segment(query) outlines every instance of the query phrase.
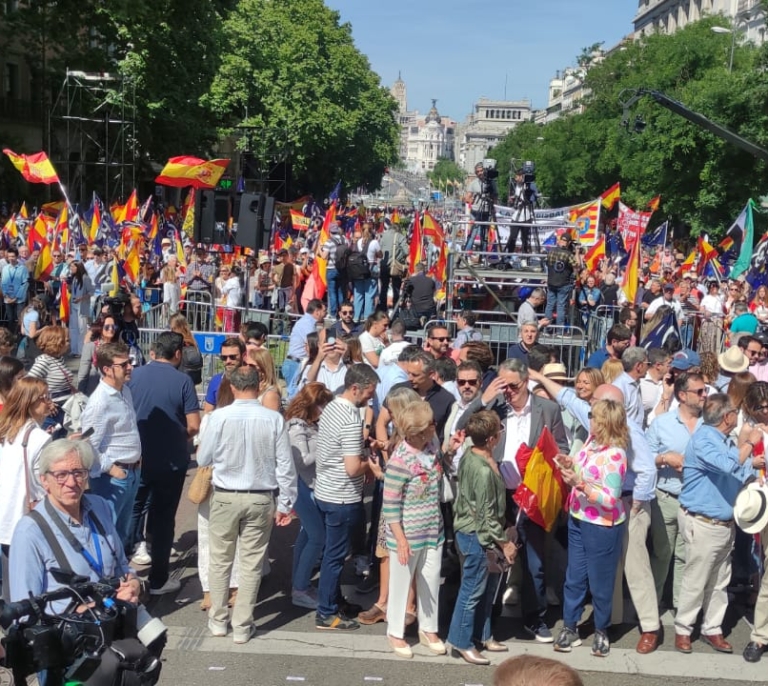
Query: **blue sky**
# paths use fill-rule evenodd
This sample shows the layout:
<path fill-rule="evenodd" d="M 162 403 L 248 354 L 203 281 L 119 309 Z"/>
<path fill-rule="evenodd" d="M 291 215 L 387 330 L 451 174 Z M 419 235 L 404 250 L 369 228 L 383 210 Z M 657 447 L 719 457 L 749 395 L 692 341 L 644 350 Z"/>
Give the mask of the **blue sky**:
<path fill-rule="evenodd" d="M 604 40 L 606 48 L 611 47 L 632 30 L 632 20 L 637 10 L 639 0 L 447 0 L 325 0 L 326 5 L 340 12 L 342 21 L 351 23 L 356 47 L 369 58 L 371 65 L 386 86 L 391 86 L 400 71 L 406 83 L 409 107 L 426 114 L 433 98 L 437 98 L 440 112 L 462 122 L 471 111 L 472 105 L 479 97 L 503 98 L 505 90 L 508 99 L 529 98 L 535 108 L 545 107 L 549 81 L 557 71 L 574 64 L 582 48 Z"/>

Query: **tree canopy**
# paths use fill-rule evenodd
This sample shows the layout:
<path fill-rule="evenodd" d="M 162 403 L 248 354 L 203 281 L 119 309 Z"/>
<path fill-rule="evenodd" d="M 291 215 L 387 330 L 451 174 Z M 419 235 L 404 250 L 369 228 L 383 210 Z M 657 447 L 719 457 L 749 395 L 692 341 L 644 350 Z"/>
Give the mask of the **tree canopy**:
<path fill-rule="evenodd" d="M 466 176 L 466 172 L 457 164 L 451 160 L 444 158 L 437 159 L 437 161 L 433 170 L 427 174 L 433 186 L 444 185 L 445 181 L 463 180 Z"/>
<path fill-rule="evenodd" d="M 723 22 L 722 18 L 706 18 L 670 35 L 652 35 L 623 46 L 587 71 L 586 84 L 592 93 L 585 99 L 583 113 L 562 117 L 543 126 L 525 123 L 513 130 L 490 154 L 498 159 L 501 171 L 509 168 L 509 158 L 533 159 L 537 164 L 537 185 L 553 207 L 592 199 L 620 180 L 624 202 L 641 210 L 652 197 L 662 194 L 662 214 L 698 233 L 718 234 L 728 227 L 751 197 L 756 199 L 768 190 L 768 169 L 765 163 L 658 105 L 649 98 L 642 98 L 630 111 L 629 127 L 621 127 L 624 114 L 622 104 L 634 94 L 630 89 L 644 88 L 658 90 L 759 145 L 768 147 L 768 45 L 757 47 L 737 40 L 732 73 L 728 72 L 732 35 L 718 35 L 710 29 Z M 647 124 L 642 133 L 631 133 L 637 115 Z"/>

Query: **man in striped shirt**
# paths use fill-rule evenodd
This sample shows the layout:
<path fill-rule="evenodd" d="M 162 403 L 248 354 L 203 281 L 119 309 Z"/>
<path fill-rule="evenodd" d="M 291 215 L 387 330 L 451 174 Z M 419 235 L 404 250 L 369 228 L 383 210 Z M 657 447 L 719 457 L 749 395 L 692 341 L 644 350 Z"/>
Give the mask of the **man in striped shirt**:
<path fill-rule="evenodd" d="M 338 630 L 353 630 L 360 627 L 354 619 L 345 619 L 339 614 L 340 578 L 349 545 L 350 533 L 361 515 L 364 478 L 368 470 L 380 477 L 381 470 L 375 457 L 369 458 L 363 439 L 363 424 L 360 409 L 366 406 L 373 396 L 378 382 L 376 371 L 367 364 L 354 364 L 346 372 L 343 392 L 327 405 L 320 417 L 317 444 L 315 497 L 325 528 L 326 536 L 319 578 L 316 623 L 317 629 Z"/>

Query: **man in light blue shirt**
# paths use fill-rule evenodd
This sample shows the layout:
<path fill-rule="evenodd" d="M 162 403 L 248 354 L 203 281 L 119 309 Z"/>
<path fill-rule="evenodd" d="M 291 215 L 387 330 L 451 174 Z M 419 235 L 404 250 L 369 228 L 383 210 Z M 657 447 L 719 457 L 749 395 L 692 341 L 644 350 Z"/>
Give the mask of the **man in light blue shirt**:
<path fill-rule="evenodd" d="M 673 607 L 677 607 L 685 559 L 685 548 L 678 523 L 679 511 L 678 499 L 682 488 L 682 473 L 684 462 L 684 454 L 693 432 L 702 425 L 702 413 L 707 391 L 704 379 L 700 374 L 683 372 L 675 378 L 674 394 L 679 403 L 678 407 L 658 416 L 647 431 L 646 436 L 658 470 L 656 497 L 651 506 L 651 530 L 652 548 L 651 563 L 658 597 L 661 598 L 669 571 L 670 562 L 674 554 L 673 589 Z"/>
<path fill-rule="evenodd" d="M 744 484 L 766 461 L 761 457 L 751 457 L 755 442 L 762 440 L 762 430 L 745 423 L 740 434 L 738 448 L 730 437 L 738 422 L 738 412 L 727 395 L 718 393 L 708 397 L 703 409 L 703 425 L 695 431 L 686 449 L 682 489 L 680 495 L 680 524 L 685 545 L 686 562 L 683 573 L 677 614 L 675 618 L 675 648 L 682 653 L 692 653 L 690 637 L 699 613 L 703 612 L 700 639 L 718 652 L 733 653 L 732 646 L 723 639 L 722 624 L 728 605 L 727 586 L 731 577 L 731 554 L 734 544 L 733 503 Z"/>
<path fill-rule="evenodd" d="M 648 352 L 642 347 L 629 347 L 622 353 L 621 360 L 624 371 L 611 383 L 621 390 L 624 397 L 624 404 L 628 418 L 643 427 L 645 415 L 640 388 L 640 381 L 645 375 L 648 369 Z"/>
<path fill-rule="evenodd" d="M 296 321 L 290 335 L 288 353 L 282 365 L 282 373 L 286 384 L 290 386 L 291 382 L 298 371 L 301 363 L 307 356 L 306 344 L 308 335 L 316 331 L 318 326 L 325 318 L 326 308 L 323 302 L 318 299 L 313 299 L 308 302 L 304 315 Z"/>

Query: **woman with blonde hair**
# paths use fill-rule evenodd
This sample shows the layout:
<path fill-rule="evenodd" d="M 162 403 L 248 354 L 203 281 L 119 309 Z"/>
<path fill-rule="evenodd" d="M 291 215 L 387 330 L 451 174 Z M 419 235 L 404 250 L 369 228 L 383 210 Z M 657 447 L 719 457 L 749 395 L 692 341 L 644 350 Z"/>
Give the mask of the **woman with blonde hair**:
<path fill-rule="evenodd" d="M 299 517 L 301 528 L 294 544 L 292 578 L 292 604 L 314 610 L 317 606 L 316 591 L 311 586 L 311 579 L 314 568 L 320 563 L 325 540 L 325 531 L 321 515 L 314 501 L 316 446 L 319 417 L 325 407 L 333 398 L 333 394 L 322 383 L 312 382 L 304 386 L 296 395 L 287 408 L 285 416 L 294 461 L 298 477 L 298 493 L 294 508 Z"/>
<path fill-rule="evenodd" d="M 188 321 L 184 315 L 177 312 L 170 317 L 170 330 L 183 336 L 182 358 L 181 363 L 178 369 L 187 374 L 195 385 L 201 384 L 202 380 L 203 357 L 192 333 Z"/>
<path fill-rule="evenodd" d="M 587 592 L 591 592 L 594 615 L 595 631 L 592 648 L 592 656 L 606 657 L 610 650 L 607 631 L 611 623 L 613 589 L 623 541 L 626 514 L 621 495 L 627 468 L 626 451 L 630 443 L 626 412 L 622 404 L 613 400 L 599 400 L 592 405 L 590 413 L 590 434 L 581 451 L 571 459 L 563 454 L 556 457 L 563 480 L 572 489 L 569 498 L 568 539 L 568 557 L 563 604 L 564 625 L 554 645 L 555 652 L 570 652 L 572 648 L 582 645 L 576 627 L 583 613 Z"/>
<path fill-rule="evenodd" d="M 407 658 L 414 656 L 404 637 L 408 594 L 412 579 L 416 578 L 419 631 L 419 641 L 433 653 L 441 655 L 446 653 L 446 647 L 437 634 L 441 560 L 444 537 L 439 492 L 442 470 L 432 408 L 426 401 L 421 400 L 408 404 L 394 419 L 403 437 L 389 459 L 384 477 L 382 514 L 387 525 L 387 546 L 390 552 L 389 600 L 387 614 L 389 644 L 397 656 Z"/>
<path fill-rule="evenodd" d="M 10 546 L 14 530 L 17 524 L 30 509 L 33 504 L 45 496 L 39 478 L 38 461 L 40 452 L 52 437 L 40 427 L 51 409 L 50 397 L 46 383 L 38 378 L 25 377 L 17 380 L 9 392 L 0 415 L 0 542 L 2 549 L 3 600 L 10 601 L 8 559 Z"/>
<path fill-rule="evenodd" d="M 268 350 L 263 348 L 257 348 L 249 350 L 245 362 L 246 365 L 255 367 L 258 373 L 260 383 L 258 401 L 263 407 L 277 411 L 281 411 L 282 407 L 282 399 L 277 380 L 277 375 L 272 357 Z"/>
<path fill-rule="evenodd" d="M 179 283 L 175 264 L 169 263 L 161 270 L 161 281 L 163 285 L 163 304 L 165 317 L 169 318 L 173 314 L 178 312 L 181 295 L 181 288 Z"/>
<path fill-rule="evenodd" d="M 601 371 L 605 384 L 610 384 L 620 376 L 624 372 L 621 360 L 617 359 L 608 359 L 603 364 L 600 371 Z"/>

